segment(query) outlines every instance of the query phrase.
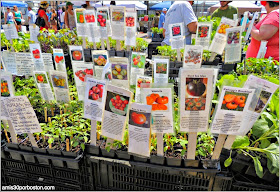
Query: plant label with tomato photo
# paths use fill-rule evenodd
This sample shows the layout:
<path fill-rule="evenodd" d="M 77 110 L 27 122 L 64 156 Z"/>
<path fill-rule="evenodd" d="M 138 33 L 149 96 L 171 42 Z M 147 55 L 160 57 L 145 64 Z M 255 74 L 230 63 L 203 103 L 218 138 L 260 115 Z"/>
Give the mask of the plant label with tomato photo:
<path fill-rule="evenodd" d="M 226 38 L 225 57 L 225 63 L 233 63 L 240 62 L 241 60 L 241 46 L 242 48 L 241 39 L 241 27 L 232 27 L 234 28 L 230 28 L 226 29 Z"/>
<path fill-rule="evenodd" d="M 203 52 L 203 47 L 200 45 L 186 45 L 184 50 L 183 67 L 184 68 L 199 68 L 201 67 Z"/>
<path fill-rule="evenodd" d="M 259 92 L 256 97 L 254 96 L 251 103 L 250 102 L 249 111 L 251 114 L 250 118 L 244 125 L 244 129 L 240 129 L 244 132 L 240 135 L 245 135 L 252 127 L 261 114 L 270 102 L 273 94 L 274 94 L 277 89 L 278 89 L 279 85 L 273 83 L 264 79 L 262 79 L 253 75 L 250 75 L 244 85 L 244 88 L 255 89 L 255 94 L 258 90 L 256 89 L 260 89 Z"/>
<path fill-rule="evenodd" d="M 112 76 L 111 63 L 107 62 L 107 63 L 103 68 L 102 75 L 101 79 L 104 80 L 111 82 L 112 80 Z"/>
<path fill-rule="evenodd" d="M 125 14 L 125 45 L 128 46 L 136 46 L 136 36 L 137 32 L 136 28 L 137 14 L 134 10 L 134 12 L 130 12 L 126 11 Z"/>
<path fill-rule="evenodd" d="M 129 153 L 133 153 L 142 156 L 149 157 L 150 155 L 150 147 L 151 125 L 151 106 L 137 103 L 132 103 L 130 107 L 129 115 L 128 134 L 129 136 L 128 140 L 129 142 L 128 147 L 128 151 Z"/>
<path fill-rule="evenodd" d="M 30 52 L 31 52 L 34 64 L 34 70 L 39 71 L 44 71 L 45 69 L 43 60 L 41 51 L 40 44 L 36 43 L 37 44 L 29 44 Z"/>
<path fill-rule="evenodd" d="M 32 106 L 30 103 L 29 99 L 25 96 L 13 96 L 15 97 L 10 97 L 3 100 L 2 105 L 3 103 L 7 113 L 7 115 L 11 121 L 15 134 L 31 133 L 35 133 L 42 132 L 42 130 L 36 115 Z"/>
<path fill-rule="evenodd" d="M 1 61 L 3 61 L 4 65 L 3 65 L 6 71 L 10 72 L 11 74 L 16 75 L 17 73 L 17 64 L 15 60 L 16 56 L 16 54 L 17 53 L 8 51 L 4 50 L 6 51 L 2 51 L 2 57 Z"/>
<path fill-rule="evenodd" d="M 173 24 L 170 24 L 169 26 L 170 36 L 170 40 L 171 44 L 170 44 L 172 49 L 179 49 L 184 48 L 185 42 L 185 38 L 184 27 L 183 23 L 177 23 Z"/>
<path fill-rule="evenodd" d="M 209 48 L 209 51 L 214 52 L 218 54 L 222 55 L 225 47 L 226 45 L 226 29 L 229 28 L 234 27 L 235 25 L 235 21 L 231 19 L 224 17 L 222 17 L 220 24 Z"/>
<path fill-rule="evenodd" d="M 130 79 L 130 84 L 132 85 L 136 85 L 136 78 L 135 78 L 137 74 L 141 75 L 145 75 L 144 74 L 146 59 L 145 53 L 136 52 L 132 52 L 131 57 L 131 77 L 135 77 Z"/>
<path fill-rule="evenodd" d="M 84 57 L 83 50 L 82 46 L 69 46 L 70 56 L 72 62 L 84 62 Z"/>
<path fill-rule="evenodd" d="M 141 100 L 144 104 L 153 106 L 152 107 L 152 132 L 155 133 L 174 133 L 173 126 L 173 109 L 172 104 L 173 106 L 172 89 L 170 88 L 144 88 L 146 89 L 141 89 Z"/>
<path fill-rule="evenodd" d="M 15 59 L 17 67 L 17 75 L 20 76 L 26 75 L 27 76 L 33 76 L 34 66 L 34 62 L 33 58 L 32 53 L 16 53 L 15 55 Z"/>
<path fill-rule="evenodd" d="M 46 72 L 49 72 L 49 70 L 54 70 L 53 62 L 52 58 L 52 54 L 50 53 L 42 53 L 42 56 L 45 69 Z"/>
<path fill-rule="evenodd" d="M 154 77 L 154 83 L 157 84 L 166 84 L 168 83 L 169 71 L 169 59 L 157 58 L 155 58 L 154 61 L 154 73 L 153 71 Z"/>
<path fill-rule="evenodd" d="M 94 64 L 95 72 L 95 76 L 99 77 L 101 78 L 104 66 L 109 62 L 109 58 L 108 51 L 104 50 L 93 50 L 92 53 L 92 59 Z"/>
<path fill-rule="evenodd" d="M 244 123 L 249 121 L 250 115 L 248 117 L 248 110 L 254 94 L 256 89 L 239 88 L 235 87 L 224 86 L 220 94 L 219 101 L 213 121 L 212 120 L 211 131 L 212 133 L 232 135 L 239 135 L 243 132 L 241 129 Z"/>
<path fill-rule="evenodd" d="M 196 45 L 201 45 L 205 51 L 209 49 L 209 44 L 210 44 L 212 28 L 213 23 L 212 21 L 210 22 L 199 22 L 198 25 L 196 33 L 196 37 L 195 42 Z"/>
<path fill-rule="evenodd" d="M 213 69 L 187 69 L 181 68 L 180 71 L 180 115 L 180 132 L 202 132 L 207 131 L 209 115 L 211 107 L 214 71 Z"/>
<path fill-rule="evenodd" d="M 92 64 L 82 64 L 73 62 L 72 64 L 74 76 L 75 82 L 77 88 L 78 98 L 81 101 L 83 101 L 86 95 L 84 95 L 85 91 L 85 84 L 86 86 L 85 80 L 86 76 L 93 76 L 94 73 L 93 66 Z"/>
<path fill-rule="evenodd" d="M 97 7 L 97 9 L 96 14 L 101 13 L 106 14 L 102 16 L 105 18 L 106 18 L 106 28 L 105 25 L 102 29 L 101 27 L 100 30 L 103 30 L 107 29 L 107 34 L 105 31 L 102 31 L 101 35 L 103 35 L 103 33 L 104 32 L 105 35 L 106 33 L 106 36 L 111 36 L 112 34 L 111 22 L 110 15 L 109 7 L 105 6 L 101 7 Z M 103 39 L 106 37 L 102 37 Z M 98 16 L 97 17 L 98 19 Z"/>
<path fill-rule="evenodd" d="M 87 27 L 84 15 L 84 11 L 87 9 L 82 8 L 78 8 L 74 10 L 75 19 L 77 32 L 77 35 L 80 36 L 86 37 L 87 35 Z"/>
<path fill-rule="evenodd" d="M 107 14 L 105 13 L 97 12 L 97 26 L 99 29 L 100 35 L 102 40 L 103 39 L 107 39 L 108 35 L 108 25 Z"/>
<path fill-rule="evenodd" d="M 125 37 L 125 29 L 124 31 L 125 26 L 124 15 L 125 11 L 125 7 L 121 6 L 110 6 L 111 15 L 111 19 L 112 35 L 112 39 L 119 40 L 125 40 L 124 35 Z"/>
<path fill-rule="evenodd" d="M 100 32 L 99 27 L 97 27 L 97 18 L 95 10 L 86 10 L 82 13 L 84 13 L 84 16 L 87 28 L 87 33 L 88 41 L 96 43 L 96 42 L 100 42 L 101 35 Z"/>
<path fill-rule="evenodd" d="M 55 67 L 57 71 L 66 72 L 66 66 L 65 61 L 64 54 L 62 49 L 53 49 L 53 56 L 55 63 Z"/>
<path fill-rule="evenodd" d="M 124 130 L 128 119 L 129 113 L 129 105 L 132 99 L 133 94 L 129 90 L 118 87 L 108 84 L 107 86 L 107 90 L 105 106 L 105 110 L 103 114 L 102 121 L 102 125 L 101 134 L 112 139 L 122 141 L 124 136 Z"/>
<path fill-rule="evenodd" d="M 15 24 L 5 24 L 7 25 L 2 25 L 5 35 L 7 40 L 15 39 L 19 39 L 18 33 L 16 28 Z"/>
<path fill-rule="evenodd" d="M 128 58 L 122 57 L 117 57 L 115 58 L 111 58 L 109 59 L 111 64 L 112 76 L 112 84 L 126 88 L 129 88 L 129 63 Z"/>
<path fill-rule="evenodd" d="M 92 77 L 87 77 L 86 80 L 84 103 L 84 116 L 85 118 L 97 121 L 101 121 L 105 105 L 106 91 L 106 81 L 102 80 L 99 80 Z"/>
<path fill-rule="evenodd" d="M 144 88 L 150 88 L 150 86 L 152 83 L 152 77 L 141 75 L 136 75 L 136 85 L 135 100 L 137 102 L 141 102 L 141 89 Z"/>
<path fill-rule="evenodd" d="M 52 70 L 48 73 L 50 73 L 50 77 L 51 81 L 54 91 L 56 101 L 61 102 L 68 103 L 70 100 L 68 84 L 67 72 L 53 71 Z"/>
<path fill-rule="evenodd" d="M 45 71 L 34 71 L 34 78 L 37 86 L 43 99 L 44 100 L 48 102 L 54 100 L 54 96 L 48 79 L 47 75 Z"/>

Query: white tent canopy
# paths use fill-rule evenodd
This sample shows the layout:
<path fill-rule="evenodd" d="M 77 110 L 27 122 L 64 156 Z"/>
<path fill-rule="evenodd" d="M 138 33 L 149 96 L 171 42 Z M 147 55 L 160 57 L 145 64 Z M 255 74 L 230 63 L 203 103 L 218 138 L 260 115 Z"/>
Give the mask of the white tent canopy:
<path fill-rule="evenodd" d="M 138 1 L 116 1 L 116 6 L 125 6 L 127 8 L 136 8 L 136 10 L 147 10 L 147 6 L 144 4 Z M 110 6 L 110 2 L 112 1 L 103 1 L 103 7 L 104 6 Z M 102 3 L 100 2 L 99 2 L 95 4 L 95 7 L 101 7 L 102 5 Z"/>
<path fill-rule="evenodd" d="M 74 4 L 74 6 L 80 6 L 87 3 L 85 2 L 87 1 L 72 1 L 70 2 Z M 65 3 L 59 4 L 59 6 L 66 6 L 66 1 Z M 94 2 L 90 2 L 90 5 L 93 6 L 94 6 Z"/>

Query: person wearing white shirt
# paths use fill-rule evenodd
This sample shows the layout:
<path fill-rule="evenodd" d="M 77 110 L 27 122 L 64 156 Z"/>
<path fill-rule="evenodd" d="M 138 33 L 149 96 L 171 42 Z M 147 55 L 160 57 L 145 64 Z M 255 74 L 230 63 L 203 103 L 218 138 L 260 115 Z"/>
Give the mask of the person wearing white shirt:
<path fill-rule="evenodd" d="M 65 13 L 65 9 L 66 11 L 65 7 L 62 7 L 62 12 L 60 16 L 60 19 L 61 29 L 65 28 L 64 27 L 64 23 Z"/>
<path fill-rule="evenodd" d="M 29 25 L 35 24 L 36 19 L 36 15 L 33 11 L 31 7 L 28 7 L 28 12 L 29 10 L 28 15 L 28 19 Z"/>
<path fill-rule="evenodd" d="M 183 2 L 181 1 L 177 2 L 175 1 L 171 6 L 166 14 L 165 21 L 163 28 L 163 36 L 165 37 L 162 43 L 162 45 L 170 45 L 169 41 L 170 37 L 169 24 L 182 23 L 185 27 L 185 34 L 186 44 L 189 45 L 191 44 L 191 35 L 192 33 L 196 33 L 198 23 L 197 21 L 197 17 L 196 17 L 191 5 L 188 1 Z"/>

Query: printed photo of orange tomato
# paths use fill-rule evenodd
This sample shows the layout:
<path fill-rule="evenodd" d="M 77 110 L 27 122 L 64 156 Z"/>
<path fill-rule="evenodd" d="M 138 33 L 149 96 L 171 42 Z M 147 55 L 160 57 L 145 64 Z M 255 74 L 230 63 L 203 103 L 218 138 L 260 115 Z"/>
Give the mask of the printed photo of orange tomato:
<path fill-rule="evenodd" d="M 10 92 L 8 86 L 8 82 L 6 80 L 2 79 L 1 80 L 1 96 L 4 97 L 9 97 L 10 96 Z"/>
<path fill-rule="evenodd" d="M 244 108 L 246 103 L 246 100 L 248 96 L 249 95 L 245 93 L 227 92 L 226 92 L 223 98 L 223 101 L 221 109 L 227 110 L 242 111 L 243 111 Z"/>
<path fill-rule="evenodd" d="M 37 83 L 47 83 L 47 80 L 45 74 L 41 73 L 43 74 L 36 73 L 38 74 L 35 74 L 36 79 Z"/>
<path fill-rule="evenodd" d="M 124 20 L 124 12 L 118 11 L 113 11 L 112 14 L 112 21 L 118 21 L 123 22 Z"/>
<path fill-rule="evenodd" d="M 185 101 L 185 110 L 188 111 L 200 111 L 205 110 L 205 108 L 206 98 L 186 98 Z"/>
<path fill-rule="evenodd" d="M 77 11 L 76 13 L 77 23 L 84 23 L 84 16 L 82 11 Z"/>
<path fill-rule="evenodd" d="M 227 24 L 223 23 L 221 25 L 220 23 L 220 28 L 218 29 L 218 33 L 222 34 L 226 34 L 226 30 L 227 28 L 231 28 L 231 26 Z"/>
<path fill-rule="evenodd" d="M 137 112 L 139 111 L 130 110 L 129 115 L 129 124 L 132 125 L 139 127 L 148 128 L 150 127 L 150 120 L 151 114 L 149 113 Z"/>
<path fill-rule="evenodd" d="M 160 95 L 156 93 L 153 93 L 147 96 L 146 97 L 146 101 L 147 105 L 152 105 L 152 111 L 156 111 L 160 110 L 163 111 L 167 111 L 168 109 L 167 105 L 169 101 L 169 98 L 166 96 L 160 96 Z"/>

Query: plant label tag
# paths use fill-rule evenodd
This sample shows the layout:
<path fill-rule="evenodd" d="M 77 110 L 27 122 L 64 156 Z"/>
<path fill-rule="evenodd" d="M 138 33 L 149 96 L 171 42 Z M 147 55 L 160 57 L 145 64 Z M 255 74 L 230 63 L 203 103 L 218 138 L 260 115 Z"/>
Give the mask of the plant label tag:
<path fill-rule="evenodd" d="M 154 72 L 153 71 L 154 77 L 154 83 L 157 84 L 166 84 L 168 83 L 169 69 L 169 59 L 157 58 L 154 59 L 154 64 L 153 68 Z"/>
<path fill-rule="evenodd" d="M 9 118 L 9 117 L 6 110 L 5 106 L 2 101 L 7 98 L 12 97 L 14 97 L 14 89 L 12 77 L 11 73 L 7 72 L 3 73 L 5 74 L 1 74 L 1 119 L 4 120 L 8 120 Z"/>
<path fill-rule="evenodd" d="M 50 53 L 42 53 L 43 62 L 44 62 L 45 71 L 48 72 L 50 71 L 48 70 L 54 70 L 54 67 L 52 58 L 52 54 Z"/>
<path fill-rule="evenodd" d="M 145 53 L 136 52 L 132 52 L 131 57 L 131 72 L 130 85 L 136 85 L 136 75 L 144 75 L 145 66 L 146 60 Z"/>
<path fill-rule="evenodd" d="M 108 63 L 109 59 L 108 51 L 104 50 L 93 50 L 92 53 L 92 60 L 94 64 L 95 72 L 95 76 L 101 78 L 102 76 L 103 69 L 106 64 Z"/>
<path fill-rule="evenodd" d="M 97 26 L 97 20 L 95 10 L 91 9 L 93 10 L 86 10 L 83 12 L 84 14 L 85 21 L 87 29 L 87 34 L 89 42 L 95 42 L 93 43 L 100 42 L 101 34 L 100 36 L 100 31 Z"/>
<path fill-rule="evenodd" d="M 128 46 L 136 46 L 136 28 L 137 14 L 134 10 L 134 12 L 130 12 L 126 11 L 125 14 L 125 45 Z"/>
<path fill-rule="evenodd" d="M 18 74 L 17 73 L 17 69 L 16 60 L 15 61 L 16 56 L 15 52 L 5 51 L 2 52 L 2 57 L 6 71 L 7 71 L 13 74 L 14 75 Z"/>
<path fill-rule="evenodd" d="M 43 99 L 48 102 L 54 100 L 53 92 L 52 92 L 47 75 L 45 71 L 34 71 L 34 78 L 38 88 L 40 92 Z"/>
<path fill-rule="evenodd" d="M 69 52 L 71 53 L 69 53 L 71 60 L 71 62 L 78 62 L 83 63 L 84 61 L 84 57 L 83 50 L 82 46 L 69 46 Z"/>
<path fill-rule="evenodd" d="M 196 45 L 201 45 L 205 51 L 209 49 L 209 44 L 210 44 L 212 28 L 213 22 L 199 22 L 198 25 L 196 33 L 195 44 Z"/>
<path fill-rule="evenodd" d="M 97 20 L 97 27 L 98 25 L 100 28 L 101 38 L 103 39 L 107 39 L 105 38 L 112 35 L 112 31 L 110 18 L 110 14 L 109 7 L 104 6 L 102 7 L 98 7 L 97 9 L 97 19 L 98 19 L 98 18 L 102 20 Z M 103 13 L 100 15 L 103 17 L 98 17 L 99 13 Z M 106 19 L 106 21 L 103 20 Z"/>
<path fill-rule="evenodd" d="M 92 64 L 84 64 L 73 62 L 72 64 L 74 77 L 76 86 L 77 87 L 78 99 L 81 101 L 83 101 L 85 96 L 84 94 L 85 92 L 85 88 L 86 82 L 85 84 L 86 75 L 93 76 L 94 73 L 93 66 Z"/>
<path fill-rule="evenodd" d="M 217 31 L 211 44 L 209 50 L 218 54 L 222 55 L 225 47 L 226 45 L 226 29 L 229 28 L 234 27 L 235 25 L 235 21 L 231 19 L 224 17 L 222 17 L 219 27 L 218 26 Z"/>
<path fill-rule="evenodd" d="M 226 29 L 226 38 L 225 57 L 225 63 L 231 63 L 240 62 L 241 60 L 241 45 L 242 47 L 241 40 L 241 35 L 242 35 L 241 31 L 241 27 L 232 27 L 234 28 L 230 28 Z"/>
<path fill-rule="evenodd" d="M 152 77 L 141 75 L 136 75 L 136 89 L 135 98 L 135 102 L 141 102 L 141 88 L 150 88 L 150 86 L 152 83 Z"/>
<path fill-rule="evenodd" d="M 111 64 L 112 76 L 112 84 L 126 88 L 129 88 L 129 63 L 128 58 L 122 57 L 114 57 L 116 58 L 111 58 L 109 59 Z"/>
<path fill-rule="evenodd" d="M 45 69 L 43 60 L 41 50 L 40 44 L 36 43 L 37 44 L 29 44 L 30 51 L 32 55 L 32 58 L 34 62 L 34 70 L 39 71 L 44 71 Z"/>
<path fill-rule="evenodd" d="M 34 66 L 34 62 L 33 57 L 31 53 L 18 53 L 14 55 L 16 56 L 17 71 L 17 75 L 20 76 L 26 75 L 27 76 L 33 76 Z"/>
<path fill-rule="evenodd" d="M 52 70 L 48 73 L 50 73 L 50 77 L 51 81 L 53 87 L 56 100 L 56 101 L 61 102 L 68 103 L 70 100 L 68 84 L 67 72 L 53 71 Z"/>
<path fill-rule="evenodd" d="M 102 78 L 100 79 L 105 80 L 106 80 L 110 82 L 111 82 L 112 78 L 112 75 L 111 64 L 112 63 L 108 62 L 107 63 L 103 68 L 102 74 Z"/>
<path fill-rule="evenodd" d="M 249 121 L 245 117 L 248 112 L 249 106 L 252 101 L 253 96 L 255 92 L 255 89 L 240 88 L 234 87 L 224 86 L 221 91 L 218 104 L 216 108 L 216 113 L 212 122 L 211 127 L 211 132 L 213 133 L 229 135 L 239 135 L 241 131 L 240 130 L 242 127 L 243 121 Z"/>
<path fill-rule="evenodd" d="M 30 24 L 29 26 L 30 38 L 30 40 L 35 42 L 38 43 L 38 37 L 37 37 L 39 34 L 39 28 L 36 24 L 34 28 L 34 24 L 32 28 Z"/>
<path fill-rule="evenodd" d="M 85 94 L 84 101 L 84 116 L 85 118 L 97 121 L 101 121 L 105 105 L 106 91 L 106 81 L 104 80 L 100 80 L 96 79 L 93 77 L 87 77 L 86 80 Z"/>
<path fill-rule="evenodd" d="M 110 6 L 111 14 L 111 19 L 112 35 L 112 39 L 119 40 L 125 40 L 124 36 L 125 34 L 124 27 L 125 29 L 125 7 L 121 6 Z"/>
<path fill-rule="evenodd" d="M 57 71 L 66 72 L 66 67 L 64 54 L 62 49 L 53 49 L 53 56 L 55 63 L 55 67 Z"/>
<path fill-rule="evenodd" d="M 173 109 L 172 92 L 171 88 L 144 88 L 146 89 L 141 89 L 141 100 L 144 104 L 153 106 L 152 107 L 152 133 L 174 133 L 173 126 Z"/>
<path fill-rule="evenodd" d="M 28 99 L 26 96 L 17 96 L 13 97 L 7 98 L 2 102 L 5 106 L 7 113 L 12 124 L 15 132 L 17 134 L 27 133 L 31 133 L 42 132 L 42 130 L 39 123 L 33 108 Z"/>
<path fill-rule="evenodd" d="M 183 64 L 183 68 L 199 68 L 201 67 L 203 52 L 203 47 L 200 45 L 187 45 L 185 46 L 184 55 Z"/>
<path fill-rule="evenodd" d="M 105 109 L 103 115 L 102 122 L 102 126 L 101 133 L 102 135 L 112 139 L 122 141 L 124 136 L 124 131 L 129 115 L 129 106 L 131 102 L 133 94 L 129 91 L 125 89 L 121 88 L 108 84 L 107 87 L 107 92 L 106 96 Z"/>
<path fill-rule="evenodd" d="M 16 39 L 20 38 L 18 36 L 18 32 L 17 32 L 15 24 L 8 24 L 6 25 L 2 25 L 2 26 L 4 30 L 5 35 L 7 40 Z"/>
<path fill-rule="evenodd" d="M 128 132 L 129 137 L 128 140 L 129 142 L 128 147 L 128 151 L 129 153 L 133 153 L 141 156 L 148 157 L 150 156 L 150 151 L 151 123 L 151 111 L 152 107 L 151 105 L 147 105 L 136 103 L 132 103 L 130 107 L 129 115 Z"/>
<path fill-rule="evenodd" d="M 212 98 L 214 70 L 212 69 L 187 69 L 181 68 L 180 73 L 180 132 L 203 132 L 207 131 L 208 127 L 208 122 L 211 105 Z"/>
<path fill-rule="evenodd" d="M 79 8 L 74 10 L 75 19 L 77 31 L 77 35 L 82 37 L 86 37 L 87 35 L 86 36 L 87 31 L 87 27 L 84 15 L 84 11 L 87 10 L 83 8 Z"/>
<path fill-rule="evenodd" d="M 184 33 L 185 35 L 184 30 L 183 23 L 177 23 L 173 24 L 170 24 L 169 26 L 170 36 L 171 48 L 174 49 L 180 49 L 184 48 L 185 43 L 184 40 L 184 36 L 185 38 Z"/>

